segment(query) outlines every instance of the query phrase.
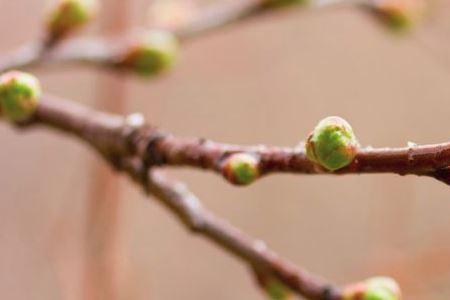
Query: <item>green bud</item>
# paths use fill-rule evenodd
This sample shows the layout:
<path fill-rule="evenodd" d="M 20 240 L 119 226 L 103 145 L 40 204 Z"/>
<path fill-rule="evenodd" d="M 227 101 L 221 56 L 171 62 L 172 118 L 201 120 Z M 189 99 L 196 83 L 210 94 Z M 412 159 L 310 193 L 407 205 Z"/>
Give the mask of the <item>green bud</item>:
<path fill-rule="evenodd" d="M 425 1 L 421 0 L 382 0 L 375 3 L 375 11 L 384 21 L 392 30 L 399 31 L 404 31 L 409 29 L 413 27 L 424 17 L 426 8 Z"/>
<path fill-rule="evenodd" d="M 148 76 L 156 74 L 169 69 L 174 65 L 177 59 L 179 51 L 179 43 L 174 34 L 168 31 L 160 30 L 151 30 L 141 37 L 137 42 L 133 43 L 125 53 L 125 55 L 119 60 L 118 65 L 122 67 L 133 69 L 137 74 L 144 76 Z"/>
<path fill-rule="evenodd" d="M 58 38 L 65 35 L 74 30 L 84 25 L 94 17 L 97 12 L 99 5 L 98 0 L 59 0 L 50 10 L 47 19 L 47 28 L 52 38 Z"/>
<path fill-rule="evenodd" d="M 385 277 L 377 277 L 366 280 L 367 288 L 364 294 L 363 300 L 401 300 L 401 294 L 399 286 L 396 281 L 391 278 Z"/>
<path fill-rule="evenodd" d="M 270 8 L 273 7 L 280 7 L 289 5 L 293 5 L 297 4 L 301 5 L 306 4 L 312 0 L 266 0 L 265 4 L 264 4 L 265 6 Z"/>
<path fill-rule="evenodd" d="M 253 155 L 245 153 L 237 153 L 233 154 L 226 158 L 223 164 L 223 174 L 230 182 L 241 185 L 247 185 L 251 183 L 258 178 L 259 174 L 259 161 L 257 157 Z"/>
<path fill-rule="evenodd" d="M 344 295 L 343 300 L 401 300 L 401 292 L 399 286 L 396 281 L 391 278 L 385 277 L 374 277 L 358 284 L 351 286 L 344 290 Z"/>
<path fill-rule="evenodd" d="M 275 279 L 270 279 L 266 284 L 266 291 L 271 300 L 286 300 L 290 298 L 292 294 L 290 289 L 284 285 L 284 284 L 279 281 Z"/>
<path fill-rule="evenodd" d="M 15 71 L 11 71 L 0 76 L 0 106 L 2 115 L 11 120 L 17 122 L 24 121 L 31 117 L 36 110 L 41 93 L 41 88 L 38 80 L 32 75 L 26 73 Z"/>
<path fill-rule="evenodd" d="M 334 171 L 349 165 L 354 159 L 359 145 L 351 127 L 347 121 L 339 117 L 328 117 L 319 122 L 319 123 L 309 137 L 306 144 L 306 154 L 309 159 L 319 164 L 330 171 Z"/>

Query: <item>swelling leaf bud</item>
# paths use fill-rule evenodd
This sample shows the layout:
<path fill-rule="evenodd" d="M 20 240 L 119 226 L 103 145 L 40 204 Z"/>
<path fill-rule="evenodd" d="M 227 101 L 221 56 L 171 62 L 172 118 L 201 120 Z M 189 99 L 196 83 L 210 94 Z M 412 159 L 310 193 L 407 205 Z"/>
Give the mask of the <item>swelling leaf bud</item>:
<path fill-rule="evenodd" d="M 349 287 L 344 291 L 344 295 L 343 299 L 346 300 L 401 300 L 401 292 L 399 286 L 396 281 L 391 278 L 385 277 L 375 277 L 365 281 Z"/>
<path fill-rule="evenodd" d="M 385 22 L 391 29 L 399 31 L 407 30 L 413 27 L 424 17 L 426 9 L 426 5 L 424 0 L 377 0 L 374 5 L 375 11 Z"/>
<path fill-rule="evenodd" d="M 266 284 L 266 291 L 270 298 L 270 299 L 275 300 L 286 300 L 290 299 L 292 295 L 290 289 L 284 285 L 284 284 L 279 281 L 275 279 L 270 279 Z"/>
<path fill-rule="evenodd" d="M 47 29 L 50 36 L 54 39 L 59 38 L 84 25 L 92 19 L 96 14 L 98 10 L 99 4 L 97 0 L 59 0 L 49 11 L 47 19 Z"/>
<path fill-rule="evenodd" d="M 312 0 L 265 0 L 267 1 L 263 5 L 269 8 L 275 7 L 274 8 L 297 4 L 301 5 L 306 4 Z"/>
<path fill-rule="evenodd" d="M 225 177 L 231 182 L 235 184 L 242 185 L 247 185 L 251 183 L 259 177 L 259 162 L 258 158 L 251 154 L 243 153 L 237 153 L 231 155 L 224 160 L 223 165 L 223 173 Z"/>
<path fill-rule="evenodd" d="M 319 164 L 330 171 L 334 171 L 349 165 L 354 159 L 359 145 L 351 127 L 347 121 L 339 117 L 328 117 L 320 121 L 308 138 L 306 145 L 306 152 L 309 159 Z"/>
<path fill-rule="evenodd" d="M 3 116 L 12 121 L 17 122 L 25 121 L 32 116 L 36 109 L 42 92 L 39 82 L 34 76 L 26 73 L 15 71 L 11 71 L 0 76 L 0 105 L 2 116 Z"/>
<path fill-rule="evenodd" d="M 179 43 L 175 35 L 168 31 L 160 30 L 151 30 L 142 36 L 138 41 L 133 43 L 125 52 L 125 53 L 118 63 L 120 67 L 128 68 L 133 70 L 140 75 L 145 76 L 153 75 L 169 69 L 174 65 L 177 59 L 179 51 Z"/>

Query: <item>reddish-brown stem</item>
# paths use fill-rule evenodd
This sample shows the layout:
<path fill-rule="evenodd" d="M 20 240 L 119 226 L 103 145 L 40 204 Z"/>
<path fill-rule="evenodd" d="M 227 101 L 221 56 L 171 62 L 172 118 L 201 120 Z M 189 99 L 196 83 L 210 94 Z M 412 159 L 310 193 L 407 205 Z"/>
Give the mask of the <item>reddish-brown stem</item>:
<path fill-rule="evenodd" d="M 329 172 L 307 159 L 303 146 L 288 148 L 260 146 L 244 146 L 223 144 L 197 138 L 179 138 L 171 135 L 165 134 L 153 127 L 144 125 L 136 129 L 128 125 L 125 118 L 115 115 L 93 111 L 80 105 L 46 96 L 41 101 L 36 116 L 39 121 L 76 134 L 93 144 L 96 148 L 111 156 L 135 155 L 139 157 L 149 165 L 155 165 L 188 166 L 212 170 L 223 173 L 221 161 L 231 154 L 241 152 L 250 153 L 259 158 L 259 168 L 261 174 L 281 172 L 308 174 L 343 174 L 366 173 L 393 173 L 401 175 L 420 175 L 434 177 L 449 184 L 450 148 L 450 143 L 406 147 L 402 148 L 363 148 L 359 150 L 353 163 L 346 167 L 335 172 Z"/>
<path fill-rule="evenodd" d="M 33 125 L 43 125 L 75 135 L 95 148 L 117 169 L 125 172 L 143 186 L 144 190 L 158 199 L 174 213 L 192 231 L 206 237 L 224 249 L 232 253 L 246 262 L 252 267 L 272 275 L 298 293 L 308 299 L 315 300 L 340 300 L 343 296 L 338 288 L 325 282 L 277 255 L 272 251 L 261 241 L 253 239 L 223 220 L 217 217 L 203 207 L 198 199 L 181 183 L 169 181 L 163 176 L 155 171 L 149 172 L 145 161 L 134 152 L 135 148 L 131 142 L 141 127 L 133 127 L 125 118 L 93 111 L 74 103 L 46 96 L 42 98 L 34 117 L 26 123 L 19 124 L 23 129 Z"/>
<path fill-rule="evenodd" d="M 124 160 L 121 167 L 139 183 L 143 185 L 146 191 L 157 198 L 162 204 L 166 206 L 194 233 L 204 236 L 248 263 L 251 267 L 275 277 L 294 291 L 308 299 L 315 300 L 338 300 L 342 298 L 340 290 L 334 286 L 325 282 L 321 279 L 312 275 L 279 256 L 267 247 L 263 241 L 254 239 L 247 235 L 224 220 L 219 218 L 203 207 L 197 197 L 188 190 L 184 184 L 177 182 L 170 181 L 158 172 L 154 170 L 147 174 L 147 169 L 142 165 L 140 160 Z"/>
<path fill-rule="evenodd" d="M 445 180 L 442 170 L 450 166 L 450 142 L 440 144 L 415 146 L 399 148 L 363 148 L 359 149 L 355 159 L 349 166 L 334 172 L 329 172 L 312 162 L 308 159 L 303 146 L 292 148 L 287 148 L 260 146 L 243 146 L 223 144 L 201 139 L 185 139 L 167 135 L 160 138 L 152 144 L 150 148 L 145 149 L 141 147 L 139 153 L 144 156 L 149 154 L 157 164 L 186 166 L 193 166 L 222 172 L 222 160 L 227 156 L 233 153 L 244 152 L 256 155 L 259 159 L 260 174 L 267 174 L 277 172 L 313 174 L 338 174 L 361 173 L 393 173 L 401 175 L 406 175 L 410 174 L 440 177 Z"/>

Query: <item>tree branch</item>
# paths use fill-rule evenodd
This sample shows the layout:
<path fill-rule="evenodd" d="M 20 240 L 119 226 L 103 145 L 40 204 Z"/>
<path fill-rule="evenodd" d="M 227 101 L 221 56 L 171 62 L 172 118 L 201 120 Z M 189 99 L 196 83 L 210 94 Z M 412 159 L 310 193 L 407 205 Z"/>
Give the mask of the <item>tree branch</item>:
<path fill-rule="evenodd" d="M 142 170 L 146 173 L 147 169 L 140 164 L 140 160 L 129 160 L 123 165 L 124 170 L 145 187 L 148 193 L 156 197 L 164 205 L 177 215 L 182 222 L 193 232 L 203 236 L 245 261 L 252 268 L 260 270 L 266 274 L 274 276 L 294 291 L 308 299 L 315 300 L 337 300 L 342 298 L 341 291 L 336 287 L 325 282 L 321 279 L 312 275 L 279 256 L 267 247 L 263 241 L 253 239 L 224 220 L 219 218 L 203 207 L 197 197 L 188 190 L 184 184 L 177 182 L 172 182 L 156 171 L 151 171 L 148 177 L 142 175 Z"/>
<path fill-rule="evenodd" d="M 193 232 L 206 237 L 221 247 L 237 256 L 254 268 L 273 276 L 299 294 L 311 300 L 342 300 L 342 293 L 338 288 L 325 282 L 277 255 L 261 241 L 253 239 L 223 220 L 219 218 L 203 207 L 198 199 L 182 183 L 169 181 L 157 171 L 149 171 L 147 165 L 141 158 L 134 155 L 130 137 L 135 135 L 142 127 L 137 125 L 130 119 L 94 111 L 77 104 L 46 96 L 41 101 L 33 118 L 25 123 L 17 124 L 22 129 L 37 125 L 44 125 L 78 137 L 92 146 L 100 152 L 108 162 L 118 170 L 124 171 L 139 184 L 143 187 L 145 191 L 158 199 L 167 207 Z"/>
<path fill-rule="evenodd" d="M 450 142 L 440 144 L 404 147 L 405 148 L 362 148 L 358 150 L 355 160 L 348 166 L 335 172 L 327 171 L 307 158 L 303 145 L 293 148 L 288 148 L 260 146 L 246 146 L 223 144 L 197 138 L 181 138 L 164 133 L 156 128 L 147 124 L 141 124 L 136 128 L 124 117 L 95 111 L 74 103 L 49 96 L 45 96 L 41 100 L 34 119 L 29 122 L 43 123 L 74 134 L 91 143 L 95 148 L 114 156 L 138 156 L 149 165 L 168 166 L 187 166 L 211 170 L 221 174 L 225 173 L 223 161 L 229 156 L 236 153 L 248 153 L 257 157 L 260 176 L 280 172 L 306 174 L 336 174 L 391 173 L 402 175 L 413 175 L 433 177 L 450 185 L 449 167 L 450 163 Z"/>
<path fill-rule="evenodd" d="M 353 162 L 348 166 L 335 172 L 329 172 L 307 158 L 303 144 L 293 148 L 230 145 L 197 138 L 181 138 L 165 133 L 150 125 L 144 123 L 140 116 L 134 115 L 126 117 L 95 111 L 74 103 L 46 95 L 42 98 L 32 118 L 17 125 L 23 129 L 35 125 L 44 125 L 78 137 L 92 146 L 115 168 L 126 173 L 145 189 L 147 194 L 154 196 L 177 216 L 181 222 L 193 232 L 201 235 L 243 260 L 260 275 L 265 274 L 272 276 L 300 295 L 312 300 L 342 300 L 348 291 L 352 292 L 356 285 L 349 285 L 342 290 L 325 282 L 277 255 L 261 241 L 253 239 L 203 207 L 198 199 L 182 183 L 170 181 L 153 169 L 157 166 L 188 166 L 211 170 L 219 173 L 234 183 L 227 175 L 226 160 L 235 154 L 247 154 L 256 160 L 257 176 L 280 172 L 315 174 L 387 173 L 403 175 L 411 174 L 432 177 L 450 185 L 450 143 L 399 148 L 360 148 Z M 98 39 L 73 39 L 58 48 L 54 47 L 60 40 L 43 40 L 25 46 L 0 61 L 0 72 L 16 68 L 32 67 L 44 63 L 85 63 L 120 69 L 117 60 L 121 53 L 121 42 Z M 171 30 L 183 40 L 218 27 L 255 15 L 269 8 L 267 0 L 243 0 L 205 10 L 189 24 Z"/>
<path fill-rule="evenodd" d="M 3 57 L 0 61 L 0 73 L 13 69 L 20 69 L 34 67 L 43 64 L 87 64 L 96 66 L 114 68 L 119 71 L 115 63 L 122 47 L 123 41 L 135 33 L 130 33 L 115 39 L 93 38 L 76 38 L 69 39 L 61 43 L 62 41 L 47 42 L 45 37 L 42 39 L 24 46 Z M 199 14 L 188 23 L 177 27 L 167 29 L 174 32 L 182 41 L 192 38 L 209 31 L 252 16 L 269 9 L 266 5 L 267 0 L 241 0 L 239 1 L 211 6 L 200 11 Z"/>

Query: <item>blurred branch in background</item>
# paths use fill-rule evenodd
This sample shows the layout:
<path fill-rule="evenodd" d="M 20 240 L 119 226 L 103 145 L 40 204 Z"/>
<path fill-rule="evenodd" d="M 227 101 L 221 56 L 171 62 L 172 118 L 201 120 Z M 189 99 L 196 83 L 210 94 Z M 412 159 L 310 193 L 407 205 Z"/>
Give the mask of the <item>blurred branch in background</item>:
<path fill-rule="evenodd" d="M 124 67 L 121 63 L 121 58 L 127 55 L 131 48 L 135 46 L 137 40 L 145 39 L 148 29 L 141 29 L 113 39 L 97 38 L 78 38 L 66 39 L 67 33 L 56 38 L 45 35 L 41 40 L 28 44 L 6 56 L 0 59 L 0 71 L 4 72 L 12 69 L 34 67 L 43 64 L 87 64 L 120 70 Z M 191 39 L 212 30 L 270 11 L 281 8 L 286 5 L 300 4 L 307 6 L 308 1 L 298 0 L 243 0 L 211 5 L 204 10 L 194 5 L 182 5 L 183 1 L 175 0 L 156 7 L 149 16 L 156 16 L 155 11 L 165 11 L 159 19 L 153 19 L 151 23 L 153 28 L 164 29 L 172 32 L 181 40 Z M 340 4 L 359 6 L 365 10 L 376 15 L 394 30 L 407 30 L 420 21 L 426 8 L 422 0 L 365 0 L 361 1 L 341 0 L 339 1 L 312 1 L 312 7 L 319 8 Z M 184 16 L 179 9 L 188 10 Z"/>
<path fill-rule="evenodd" d="M 119 176 L 111 172 L 102 165 L 95 163 L 91 171 L 92 180 L 87 201 L 87 223 L 85 229 L 86 240 L 85 251 L 85 272 L 83 280 L 85 291 L 85 299 L 94 300 L 108 299 L 113 300 L 128 299 L 132 282 L 129 272 L 127 248 L 123 242 L 123 216 L 125 212 L 125 202 L 122 196 L 122 190 Z M 124 113 L 126 104 L 126 82 L 122 76 L 99 78 L 97 100 L 100 106 L 117 113 Z M 128 9 L 129 4 L 125 1 L 110 1 L 105 9 L 107 17 L 102 25 L 105 31 L 119 33 L 126 30 L 129 16 Z"/>

